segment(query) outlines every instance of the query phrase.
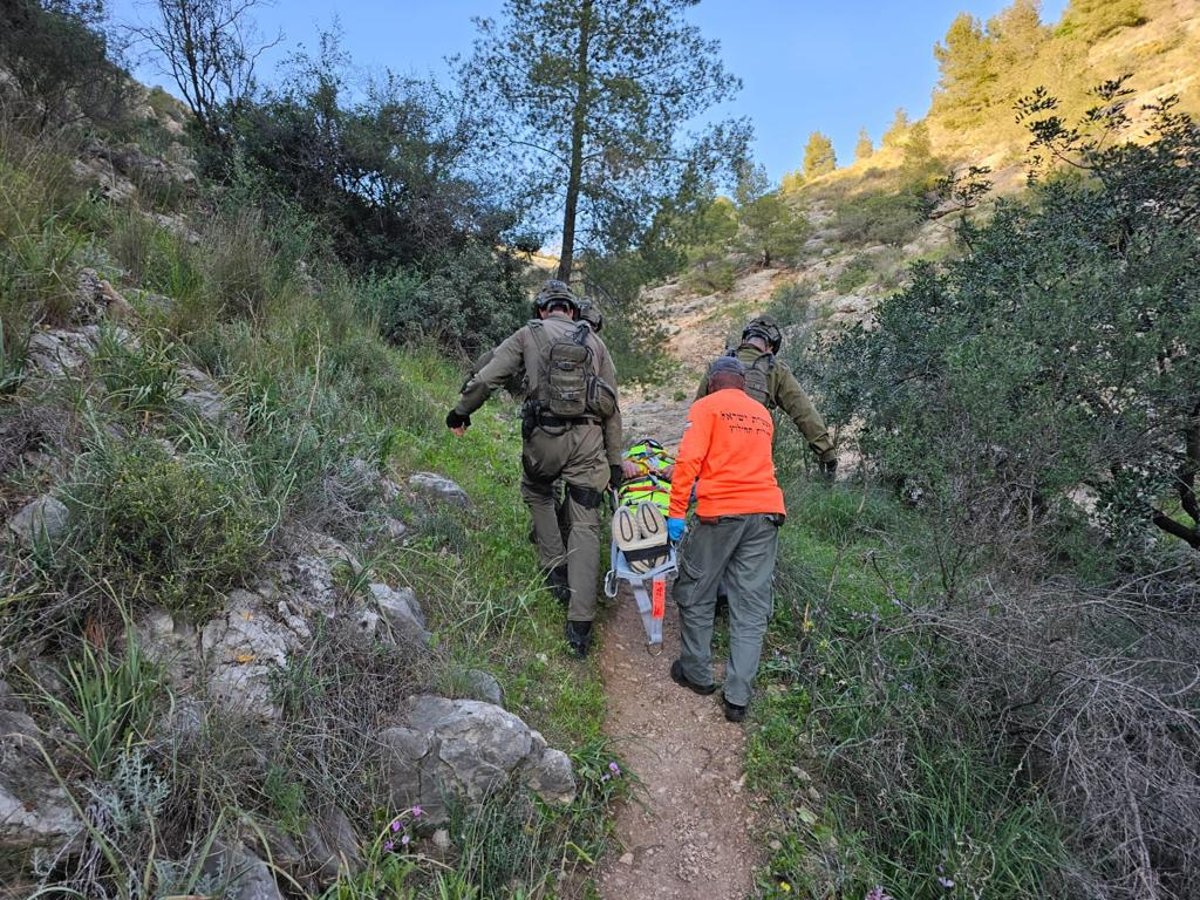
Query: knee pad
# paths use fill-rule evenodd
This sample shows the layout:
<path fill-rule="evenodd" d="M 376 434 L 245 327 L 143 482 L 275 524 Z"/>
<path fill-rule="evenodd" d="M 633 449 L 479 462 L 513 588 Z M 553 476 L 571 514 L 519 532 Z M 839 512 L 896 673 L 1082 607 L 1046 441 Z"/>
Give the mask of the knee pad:
<path fill-rule="evenodd" d="M 586 509 L 597 509 L 601 505 L 603 498 L 603 492 L 598 490 L 574 484 L 569 484 L 568 489 L 571 499 Z"/>

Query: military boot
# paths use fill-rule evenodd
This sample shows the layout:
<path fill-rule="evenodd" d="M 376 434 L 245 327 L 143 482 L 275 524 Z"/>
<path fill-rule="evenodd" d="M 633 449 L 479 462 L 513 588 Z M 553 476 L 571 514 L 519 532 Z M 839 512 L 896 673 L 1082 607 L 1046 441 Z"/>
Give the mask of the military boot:
<path fill-rule="evenodd" d="M 592 633 L 592 621 L 577 621 L 567 620 L 565 630 L 565 634 L 569 649 L 572 655 L 579 659 L 585 658 L 590 648 Z"/>
<path fill-rule="evenodd" d="M 568 579 L 568 568 L 566 564 L 562 564 L 545 572 L 545 581 L 550 592 L 561 605 L 565 606 L 570 603 L 571 595 Z"/>

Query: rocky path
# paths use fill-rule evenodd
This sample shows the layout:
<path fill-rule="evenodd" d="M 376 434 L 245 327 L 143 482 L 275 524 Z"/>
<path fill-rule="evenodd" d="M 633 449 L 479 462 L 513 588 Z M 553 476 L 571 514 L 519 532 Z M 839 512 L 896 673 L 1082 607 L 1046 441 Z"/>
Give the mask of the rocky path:
<path fill-rule="evenodd" d="M 725 722 L 719 692 L 705 698 L 673 684 L 667 670 L 679 652 L 678 615 L 668 592 L 662 653 L 654 657 L 647 652 L 643 627 L 630 589 L 623 584 L 618 597 L 602 618 L 599 662 L 608 700 L 606 730 L 642 785 L 632 801 L 616 812 L 615 829 L 618 847 L 604 858 L 596 875 L 601 897 L 607 900 L 650 900 L 660 898 L 703 898 L 707 900 L 742 900 L 753 893 L 753 870 L 764 858 L 752 840 L 753 813 L 744 786 L 745 726 Z M 674 451 L 681 439 L 687 411 L 703 369 L 752 311 L 762 308 L 785 275 L 763 270 L 741 280 L 731 295 L 720 299 L 688 297 L 672 284 L 649 293 L 650 308 L 670 334 L 667 349 L 680 364 L 679 374 L 666 385 L 622 390 L 622 408 L 627 439 L 654 438 Z"/>
<path fill-rule="evenodd" d="M 618 847 L 604 858 L 597 879 L 601 897 L 616 900 L 650 900 L 654 898 L 707 898 L 711 900 L 741 900 L 751 894 L 753 869 L 760 856 L 749 835 L 753 817 L 747 802 L 743 775 L 744 726 L 726 723 L 717 693 L 705 698 L 675 685 L 668 676 L 669 664 L 678 654 L 678 612 L 668 600 L 664 630 L 664 649 L 657 657 L 647 653 L 641 620 L 629 590 L 625 586 L 604 620 L 599 662 L 610 703 L 606 730 L 642 784 L 634 799 L 617 812 L 615 826 Z"/>

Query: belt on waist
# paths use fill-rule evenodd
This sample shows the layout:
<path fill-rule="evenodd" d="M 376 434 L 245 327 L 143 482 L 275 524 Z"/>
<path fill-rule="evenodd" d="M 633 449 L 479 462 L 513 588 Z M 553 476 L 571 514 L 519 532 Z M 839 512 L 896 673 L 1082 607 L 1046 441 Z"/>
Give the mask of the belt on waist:
<path fill-rule="evenodd" d="M 552 416 L 542 415 L 537 420 L 539 425 L 543 427 L 572 427 L 579 424 L 593 424 L 600 425 L 602 421 L 598 418 L 593 416 L 584 416 L 572 418 L 563 418 Z"/>

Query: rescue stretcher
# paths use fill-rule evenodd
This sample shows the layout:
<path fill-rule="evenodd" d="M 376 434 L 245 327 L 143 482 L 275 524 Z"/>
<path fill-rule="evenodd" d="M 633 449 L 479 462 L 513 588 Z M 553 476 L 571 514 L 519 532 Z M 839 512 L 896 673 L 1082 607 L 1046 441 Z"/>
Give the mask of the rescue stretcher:
<path fill-rule="evenodd" d="M 677 555 L 675 545 L 667 539 L 663 522 L 663 541 L 649 546 L 622 549 L 615 534 L 611 544 L 610 567 L 605 576 L 604 593 L 610 600 L 617 596 L 622 580 L 629 585 L 641 616 L 647 640 L 647 651 L 656 656 L 662 648 L 667 579 L 677 573 Z M 622 513 L 614 495 L 614 518 Z"/>

